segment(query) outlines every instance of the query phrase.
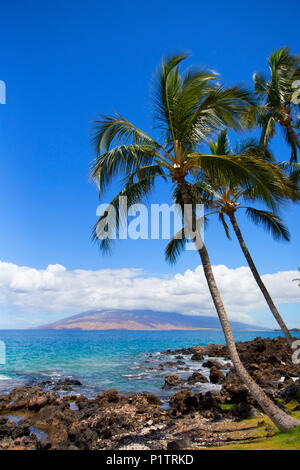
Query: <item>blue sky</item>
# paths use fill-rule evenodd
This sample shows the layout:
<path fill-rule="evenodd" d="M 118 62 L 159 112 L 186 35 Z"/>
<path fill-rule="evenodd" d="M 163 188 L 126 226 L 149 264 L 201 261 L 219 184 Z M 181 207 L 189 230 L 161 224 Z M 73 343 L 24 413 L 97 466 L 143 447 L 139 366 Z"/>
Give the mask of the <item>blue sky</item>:
<path fill-rule="evenodd" d="M 97 190 L 88 180 L 89 164 L 94 157 L 91 142 L 91 121 L 100 113 L 108 114 L 117 111 L 149 132 L 152 124 L 149 106 L 149 81 L 162 56 L 175 51 L 188 51 L 192 54 L 186 65 L 201 64 L 218 71 L 227 84 L 240 83 L 251 86 L 253 71 L 266 71 L 266 58 L 272 51 L 284 45 L 289 45 L 294 53 L 299 53 L 299 4 L 295 1 L 286 1 L 284 9 L 280 1 L 210 2 L 151 1 L 147 2 L 56 1 L 16 1 L 2 3 L 0 79 L 7 83 L 7 105 L 0 105 L 0 260 L 41 270 L 52 264 L 60 264 L 69 269 L 95 270 L 129 268 L 143 268 L 150 276 L 174 275 L 197 267 L 199 261 L 193 252 L 185 254 L 174 268 L 166 264 L 163 257 L 164 241 L 118 242 L 111 257 L 102 257 L 90 241 L 91 228 L 96 220 Z M 250 225 L 241 217 L 241 227 L 260 270 L 263 274 L 295 270 L 299 264 L 299 207 L 286 208 L 284 216 L 293 237 L 289 244 L 275 242 L 261 230 Z M 233 269 L 246 265 L 236 241 L 228 242 L 218 224 L 212 221 L 206 233 L 206 241 L 213 264 L 221 264 Z M 273 149 L 279 160 L 289 159 L 289 153 L 280 136 L 273 141 Z M 7 304 L 2 311 L 2 325 L 24 325 L 27 321 L 13 322 L 12 313 L 15 308 Z M 152 200 L 156 202 L 169 200 L 169 187 L 160 184 Z M 297 322 L 298 304 L 284 305 L 288 316 L 293 323 Z M 107 194 L 106 201 L 113 192 L 115 187 Z M 43 316 L 49 315 L 46 306 Z"/>

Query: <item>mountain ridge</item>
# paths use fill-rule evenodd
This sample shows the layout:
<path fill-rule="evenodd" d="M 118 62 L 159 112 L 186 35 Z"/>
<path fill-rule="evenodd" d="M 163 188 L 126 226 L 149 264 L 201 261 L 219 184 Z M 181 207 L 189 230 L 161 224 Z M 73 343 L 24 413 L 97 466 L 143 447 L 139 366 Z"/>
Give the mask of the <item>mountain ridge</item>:
<path fill-rule="evenodd" d="M 218 317 L 185 315 L 174 312 L 167 312 L 146 310 L 101 309 L 103 310 L 93 310 L 73 315 L 52 323 L 45 324 L 33 329 L 46 329 L 65 330 L 69 329 L 76 330 L 127 330 L 131 331 L 138 330 L 147 330 L 151 331 L 168 330 L 221 330 L 221 326 Z M 266 330 L 266 328 L 235 321 L 230 321 L 233 330 L 250 331 L 248 330 L 261 331 Z"/>

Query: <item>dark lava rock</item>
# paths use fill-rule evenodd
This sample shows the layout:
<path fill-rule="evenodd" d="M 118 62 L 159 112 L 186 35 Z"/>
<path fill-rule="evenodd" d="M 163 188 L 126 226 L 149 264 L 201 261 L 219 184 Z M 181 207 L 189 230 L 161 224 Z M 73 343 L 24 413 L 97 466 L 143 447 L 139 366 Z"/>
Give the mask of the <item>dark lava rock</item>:
<path fill-rule="evenodd" d="M 73 391 L 73 390 L 72 386 L 71 386 L 67 384 L 60 384 L 62 385 L 57 384 L 52 387 L 52 390 L 59 391 Z"/>
<path fill-rule="evenodd" d="M 55 450 L 77 450 L 75 451 L 81 450 L 78 447 L 68 441 L 62 441 L 60 444 L 55 447 Z"/>
<path fill-rule="evenodd" d="M 161 369 L 166 368 L 173 368 L 177 367 L 178 363 L 178 360 L 177 362 L 167 361 L 169 362 L 159 363 L 159 366 Z M 184 362 L 181 363 L 185 364 Z"/>
<path fill-rule="evenodd" d="M 66 379 L 62 379 L 58 380 L 52 388 L 54 390 L 71 391 L 73 390 L 72 386 L 81 386 L 82 384 L 79 380 L 70 378 L 64 378 Z"/>
<path fill-rule="evenodd" d="M 147 393 L 143 392 L 145 393 L 135 395 L 134 398 L 136 402 L 136 397 L 138 397 L 138 396 L 145 400 L 147 404 L 154 406 L 161 406 L 162 404 L 162 403 L 155 394 Z"/>
<path fill-rule="evenodd" d="M 222 401 L 220 396 L 212 394 L 210 391 L 204 394 L 200 393 L 197 394 L 192 392 L 187 389 L 184 389 L 171 396 L 169 403 L 172 410 L 175 410 L 181 413 L 185 414 L 196 411 L 202 411 L 209 410 L 211 411 L 219 409 L 218 403 Z"/>
<path fill-rule="evenodd" d="M 31 411 L 38 411 L 42 408 L 48 405 L 53 404 L 58 404 L 62 402 L 58 394 L 43 390 L 40 386 L 25 386 L 23 387 L 18 387 L 12 391 L 9 395 L 10 403 L 11 401 L 10 408 L 12 411 L 22 409 L 22 408 L 27 409 Z"/>
<path fill-rule="evenodd" d="M 214 366 L 213 366 L 210 371 L 210 381 L 215 384 L 219 384 L 224 382 L 225 378 L 224 374 L 218 369 Z"/>
<path fill-rule="evenodd" d="M 18 425 L 16 423 L 9 421 L 8 421 L 4 424 L 0 425 L 0 439 L 6 438 L 9 437 L 9 438 L 16 439 L 25 436 L 29 436 L 30 434 L 30 428 L 27 424 L 23 423 Z"/>
<path fill-rule="evenodd" d="M 173 374 L 165 378 L 165 383 L 163 387 L 163 389 L 165 389 L 181 385 L 185 382 L 175 374 Z"/>
<path fill-rule="evenodd" d="M 220 362 L 216 360 L 209 360 L 203 363 L 203 367 L 210 368 L 215 367 L 220 370 L 224 368 Z"/>
<path fill-rule="evenodd" d="M 197 351 L 192 355 L 191 360 L 196 361 L 202 361 L 204 357 L 203 353 L 198 351 Z"/>
<path fill-rule="evenodd" d="M 120 401 L 120 396 L 118 392 L 115 388 L 114 388 L 106 390 L 104 393 L 98 395 L 95 400 L 96 401 L 100 403 L 100 404 L 104 406 L 113 403 L 119 403 Z"/>
<path fill-rule="evenodd" d="M 181 439 L 177 439 L 173 441 L 168 442 L 167 445 L 167 450 L 182 450 L 187 449 L 191 446 L 191 442 L 189 438 L 183 438 Z"/>
<path fill-rule="evenodd" d="M 9 396 L 6 394 L 1 394 L 0 397 L 0 411 L 4 411 L 9 408 L 9 405 L 10 401 Z"/>
<path fill-rule="evenodd" d="M 171 349 L 169 349 L 166 351 L 161 352 L 162 355 L 172 355 L 177 354 L 184 355 L 188 355 L 192 354 L 191 348 L 183 348 L 172 351 Z"/>
<path fill-rule="evenodd" d="M 241 402 L 231 410 L 233 416 L 234 416 L 242 420 L 245 419 L 256 416 L 258 416 L 258 412 L 257 411 L 253 406 L 248 403 L 245 402 Z"/>
<path fill-rule="evenodd" d="M 221 393 L 227 403 L 233 404 L 237 404 L 245 402 L 253 403 L 253 400 L 248 391 L 247 387 L 241 383 L 237 376 L 233 374 L 228 374 L 225 381 L 222 386 Z"/>
<path fill-rule="evenodd" d="M 67 389 L 63 387 L 79 386 L 83 385 L 82 384 L 79 380 L 68 377 L 53 381 L 55 380 L 45 380 L 41 382 L 38 383 L 39 386 L 48 388 L 50 387 L 57 390 L 65 390 Z"/>
<path fill-rule="evenodd" d="M 48 439 L 42 438 L 38 440 L 36 446 L 36 450 L 49 450 L 51 447 L 51 443 L 47 440 Z"/>
<path fill-rule="evenodd" d="M 300 403 L 300 384 L 299 382 L 299 386 L 297 382 L 296 382 L 284 388 L 280 393 L 280 397 L 284 399 L 286 403 L 290 402 L 291 401 L 299 401 Z"/>
<path fill-rule="evenodd" d="M 194 371 L 192 375 L 188 378 L 187 382 L 188 384 L 203 383 L 207 383 L 208 381 L 206 377 L 199 372 L 198 371 Z"/>

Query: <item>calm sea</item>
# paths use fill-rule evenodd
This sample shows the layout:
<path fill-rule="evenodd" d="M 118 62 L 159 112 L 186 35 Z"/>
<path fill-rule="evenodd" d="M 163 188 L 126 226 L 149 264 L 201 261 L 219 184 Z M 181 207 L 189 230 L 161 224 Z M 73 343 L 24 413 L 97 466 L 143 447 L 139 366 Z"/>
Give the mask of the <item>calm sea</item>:
<path fill-rule="evenodd" d="M 35 383 L 45 380 L 57 380 L 61 378 L 70 377 L 78 379 L 83 383 L 82 387 L 74 387 L 74 394 L 84 394 L 91 397 L 109 388 L 116 387 L 121 393 L 129 393 L 146 391 L 155 393 L 161 396 L 168 393 L 161 390 L 166 375 L 175 371 L 161 366 L 164 361 L 177 360 L 169 356 L 161 356 L 159 352 L 169 349 L 173 349 L 213 343 L 224 343 L 223 332 L 212 331 L 108 331 L 0 330 L 0 341 L 4 341 L 6 348 L 6 364 L 0 364 L 0 392 L 6 392 L 19 385 Z M 276 332 L 235 332 L 234 336 L 237 341 L 243 341 L 250 340 L 258 336 L 267 337 L 275 337 L 280 334 Z M 195 367 L 195 362 L 186 358 L 186 362 L 182 370 L 176 372 L 184 378 L 188 376 Z M 294 333 L 295 337 L 300 338 L 300 333 Z"/>

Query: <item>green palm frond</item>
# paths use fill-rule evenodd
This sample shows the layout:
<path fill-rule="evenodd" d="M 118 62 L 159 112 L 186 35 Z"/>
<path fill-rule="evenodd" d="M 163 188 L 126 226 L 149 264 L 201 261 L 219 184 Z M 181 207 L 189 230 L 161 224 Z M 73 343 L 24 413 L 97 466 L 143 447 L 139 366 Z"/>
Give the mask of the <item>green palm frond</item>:
<path fill-rule="evenodd" d="M 204 69 L 189 69 L 185 74 L 180 74 L 180 66 L 187 57 L 183 53 L 164 59 L 154 79 L 152 93 L 154 104 L 155 121 L 160 130 L 159 137 L 154 138 L 118 114 L 110 116 L 100 116 L 95 123 L 95 131 L 94 142 L 96 150 L 96 157 L 91 166 L 91 178 L 98 182 L 100 197 L 105 189 L 117 177 L 122 189 L 112 202 L 112 206 L 116 211 L 117 220 L 110 225 L 110 230 L 118 232 L 124 216 L 119 214 L 118 196 L 128 196 L 128 205 L 141 201 L 150 193 L 157 178 L 170 179 L 176 184 L 184 179 L 188 185 L 193 204 L 201 202 L 208 208 L 211 202 L 218 199 L 218 184 L 227 189 L 237 197 L 244 191 L 248 191 L 248 198 L 255 191 L 255 197 L 260 198 L 271 207 L 275 206 L 275 198 L 272 192 L 278 197 L 286 197 L 286 184 L 283 171 L 274 164 L 267 148 L 262 146 L 257 150 L 254 142 L 243 149 L 242 154 L 231 155 L 230 145 L 227 136 L 227 127 L 240 130 L 243 126 L 242 114 L 250 107 L 256 107 L 256 101 L 248 90 L 238 86 L 226 88 L 216 80 L 216 74 Z M 100 237 L 106 233 L 103 224 L 107 217 L 100 217 L 93 231 L 94 240 L 98 239 L 100 247 L 105 250 L 109 248 L 110 242 Z M 211 149 L 216 155 L 209 155 L 199 152 L 200 145 L 207 141 L 222 130 L 216 145 L 211 143 Z M 263 119 L 263 112 L 257 114 L 256 119 Z M 199 179 L 194 186 L 189 182 Z M 113 214 L 105 214 L 112 218 Z"/>
<path fill-rule="evenodd" d="M 253 77 L 255 90 L 256 94 L 260 100 L 260 111 L 257 110 L 256 122 L 261 128 L 261 143 L 265 145 L 273 138 L 276 133 L 276 125 L 284 130 L 286 141 L 291 150 L 291 162 L 296 161 L 297 157 L 297 145 L 300 149 L 300 143 L 291 129 L 297 125 L 298 105 L 294 103 L 293 98 L 295 77 L 300 77 L 300 59 L 297 55 L 292 55 L 289 48 L 284 47 L 271 54 L 268 60 L 270 75 L 267 80 L 263 75 L 255 73 Z M 245 122 L 254 127 L 254 117 L 250 112 L 245 117 Z"/>
<path fill-rule="evenodd" d="M 172 239 L 167 245 L 165 249 L 165 258 L 171 265 L 175 264 L 182 253 L 185 249 L 187 244 L 191 242 L 191 240 L 186 238 L 186 235 L 190 235 L 187 227 L 184 227 L 176 233 Z M 208 222 L 207 217 L 203 216 L 205 217 L 196 220 L 197 228 L 201 229 L 202 226 L 206 227 Z"/>
<path fill-rule="evenodd" d="M 268 59 L 268 63 L 270 68 L 272 72 L 281 71 L 285 73 L 296 66 L 297 66 L 298 60 L 297 56 L 295 56 L 291 55 L 291 49 L 285 46 L 278 50 L 277 50 L 273 53 L 272 53 Z"/>
<path fill-rule="evenodd" d="M 273 113 L 268 112 L 258 118 L 258 122 L 261 127 L 261 134 L 260 143 L 265 146 L 267 146 L 272 137 L 276 134 L 276 126 L 275 128 L 276 121 L 274 116 Z"/>
<path fill-rule="evenodd" d="M 99 188 L 99 194 L 101 195 L 103 191 L 111 182 L 115 175 L 124 176 L 137 171 L 144 166 L 148 166 L 158 154 L 157 146 L 147 143 L 149 144 L 134 144 L 117 146 L 112 149 L 107 151 L 99 156 L 92 162 L 92 166 L 90 174 L 90 178 L 97 181 Z"/>
<path fill-rule="evenodd" d="M 212 154 L 217 155 L 228 155 L 231 153 L 229 141 L 227 134 L 228 134 L 228 130 L 227 128 L 220 132 L 218 136 L 218 138 L 217 142 L 213 141 L 209 141 L 209 146 L 212 153 Z"/>
<path fill-rule="evenodd" d="M 221 212 L 219 212 L 218 216 L 221 223 L 224 229 L 226 236 L 230 241 L 231 239 L 229 228 L 229 227 L 226 221 L 223 213 Z"/>
<path fill-rule="evenodd" d="M 262 210 L 255 209 L 251 207 L 247 207 L 246 212 L 247 216 L 257 225 L 263 225 L 266 230 L 276 239 L 281 239 L 286 241 L 290 241 L 290 235 L 288 230 L 281 219 L 275 214 L 271 212 Z"/>
<path fill-rule="evenodd" d="M 172 56 L 163 59 L 161 66 L 158 70 L 154 83 L 153 102 L 154 100 L 155 118 L 158 123 L 159 121 L 159 127 L 164 130 L 169 141 L 175 140 L 176 136 L 177 127 L 176 104 L 178 101 L 181 88 L 181 79 L 179 73 L 179 64 L 188 56 L 184 55 L 178 55 L 176 56 Z"/>
<path fill-rule="evenodd" d="M 165 259 L 171 264 L 175 264 L 182 253 L 185 249 L 185 248 L 187 241 L 185 238 L 184 229 L 183 229 L 175 235 L 175 236 L 167 245 L 165 249 Z"/>
<path fill-rule="evenodd" d="M 116 195 L 107 208 L 99 218 L 96 224 L 94 225 L 92 233 L 92 240 L 98 244 L 100 249 L 104 252 L 110 252 L 112 243 L 115 237 L 117 236 L 124 225 L 127 215 L 127 208 L 142 201 L 151 194 L 155 180 L 151 178 L 147 178 L 134 182 L 130 182 Z M 126 207 L 122 205 L 120 207 L 120 202 L 122 197 L 127 199 Z"/>
<path fill-rule="evenodd" d="M 158 127 L 165 132 L 166 142 L 179 141 L 184 148 L 190 150 L 191 146 L 205 140 L 222 127 L 228 125 L 236 129 L 241 127 L 239 114 L 250 104 L 254 104 L 255 100 L 250 91 L 238 86 L 226 88 L 213 82 L 216 78 L 215 73 L 201 69 L 193 69 L 187 72 L 183 78 L 179 73 L 178 63 L 173 57 L 164 62 L 156 76 L 152 86 L 154 101 L 154 117 Z M 182 56 L 180 62 L 186 57 Z"/>
<path fill-rule="evenodd" d="M 281 162 L 277 164 L 287 173 L 289 180 L 291 184 L 294 189 L 294 195 L 293 200 L 295 201 L 299 201 L 300 199 L 300 164 L 295 162 Z"/>
<path fill-rule="evenodd" d="M 273 207 L 273 203 L 274 199 L 272 193 L 280 197 L 286 198 L 289 187 L 288 182 L 283 173 L 275 164 L 245 155 L 233 155 L 229 156 L 223 155 L 207 155 L 194 153 L 190 155 L 191 162 L 200 169 L 207 177 L 211 181 L 215 181 L 229 183 L 233 186 L 239 186 L 245 189 L 249 189 L 255 186 L 257 196 L 263 198 L 266 203 Z"/>
<path fill-rule="evenodd" d="M 255 90 L 256 94 L 262 97 L 267 91 L 267 82 L 265 77 L 263 74 L 254 72 L 256 73 L 253 74 L 253 78 Z"/>
<path fill-rule="evenodd" d="M 241 118 L 242 126 L 244 130 L 250 130 L 254 129 L 258 127 L 260 121 L 267 111 L 267 107 L 263 105 L 257 104 L 253 105 L 249 105 L 241 114 Z"/>
<path fill-rule="evenodd" d="M 199 129 L 208 136 L 225 127 L 230 127 L 236 130 L 241 129 L 243 126 L 241 116 L 248 106 L 256 104 L 255 99 L 250 91 L 244 88 L 238 86 L 226 88 L 221 85 L 214 89 L 204 98 L 195 114 L 191 123 L 191 131 Z"/>
<path fill-rule="evenodd" d="M 127 145 L 129 141 L 133 144 L 143 144 L 158 145 L 151 137 L 128 121 L 122 116 L 117 113 L 115 115 L 109 116 L 101 115 L 99 119 L 94 121 L 94 136 L 93 140 L 97 154 L 99 154 L 108 150 L 113 142 L 116 146 L 120 143 Z"/>

